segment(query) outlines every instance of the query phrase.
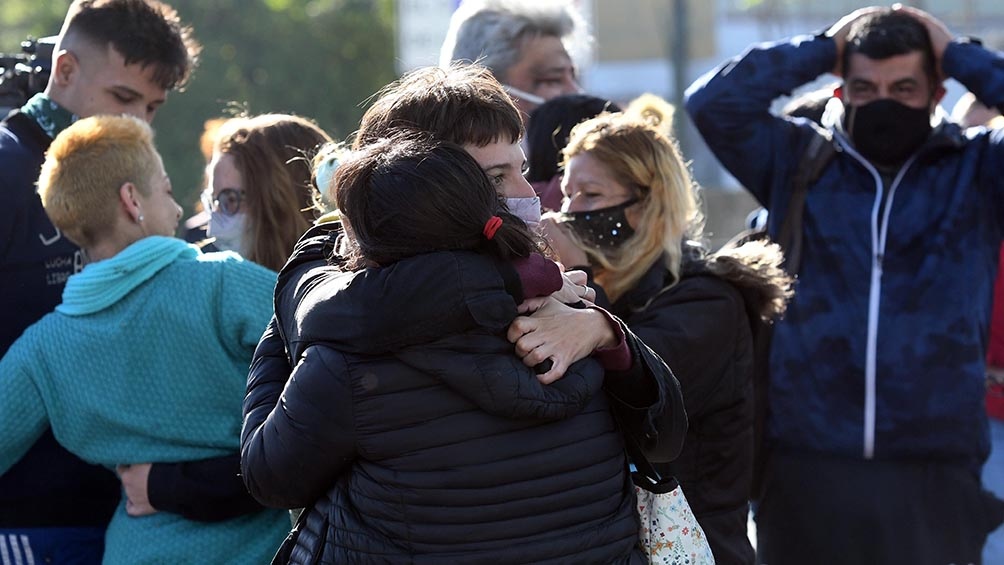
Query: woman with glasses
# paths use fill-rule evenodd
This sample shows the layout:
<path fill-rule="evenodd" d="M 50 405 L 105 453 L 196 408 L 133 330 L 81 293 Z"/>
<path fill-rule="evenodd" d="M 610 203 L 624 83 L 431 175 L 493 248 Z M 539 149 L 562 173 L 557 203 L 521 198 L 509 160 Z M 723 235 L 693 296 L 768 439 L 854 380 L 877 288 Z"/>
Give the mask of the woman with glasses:
<path fill-rule="evenodd" d="M 0 361 L 0 475 L 12 466 L 48 428 L 60 444 L 86 462 L 125 472 L 135 466 L 150 469 L 148 461 L 189 463 L 227 456 L 238 449 L 247 368 L 258 340 L 271 315 L 275 272 L 230 254 L 203 254 L 174 236 L 181 213 L 147 123 L 133 117 L 101 116 L 79 120 L 56 137 L 49 149 L 38 183 L 43 206 L 56 227 L 87 254 L 88 265 L 69 278 L 57 309 L 26 330 Z M 289 526 L 284 512 L 256 508 L 229 519 L 199 520 L 139 503 L 127 496 L 120 502 L 106 533 L 104 564 L 167 563 L 259 564 L 268 560 Z M 220 479 L 196 491 L 210 498 L 229 474 L 221 472 Z M 228 476 L 236 476 L 235 463 Z"/>
<path fill-rule="evenodd" d="M 753 347 L 751 322 L 772 318 L 784 310 L 792 282 L 779 267 L 781 256 L 775 245 L 747 244 L 734 253 L 709 254 L 702 246 L 703 219 L 690 173 L 667 129 L 673 108 L 657 97 L 642 97 L 622 113 L 602 114 L 573 128 L 564 151 L 563 213 L 549 216 L 544 225 L 563 265 L 590 270 L 598 302 L 617 316 L 666 362 L 680 381 L 690 424 L 681 455 L 672 463 L 655 465 L 660 474 L 677 477 L 719 564 L 753 564 L 754 554 L 746 530 L 753 457 Z"/>
<path fill-rule="evenodd" d="M 310 120 L 298 116 L 281 114 L 266 114 L 257 116 L 233 118 L 221 126 L 216 139 L 212 159 L 208 166 L 209 186 L 202 195 L 203 208 L 211 213 L 207 235 L 214 239 L 216 249 L 235 251 L 245 258 L 277 271 L 282 267 L 297 240 L 315 219 L 316 191 L 312 188 L 310 159 L 320 146 L 331 141 L 330 136 Z"/>

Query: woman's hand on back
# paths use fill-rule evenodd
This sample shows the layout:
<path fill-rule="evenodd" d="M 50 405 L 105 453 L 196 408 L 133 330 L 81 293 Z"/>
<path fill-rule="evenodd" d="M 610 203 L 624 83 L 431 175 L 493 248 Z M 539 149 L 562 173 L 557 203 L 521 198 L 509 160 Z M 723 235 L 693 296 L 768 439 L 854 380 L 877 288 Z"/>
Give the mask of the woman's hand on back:
<path fill-rule="evenodd" d="M 129 516 L 137 517 L 155 514 L 158 510 L 151 505 L 148 494 L 148 480 L 152 463 L 130 465 L 118 465 L 115 470 L 123 485 L 126 497 L 126 511 Z"/>
<path fill-rule="evenodd" d="M 547 372 L 537 375 L 538 380 L 544 384 L 549 384 L 563 377 L 569 366 L 575 362 L 587 357 L 600 347 L 611 347 L 617 345 L 617 336 L 604 314 L 597 310 L 572 308 L 552 297 L 528 299 L 519 308 L 519 312 L 530 315 L 517 317 L 509 327 L 507 337 L 515 346 L 515 352 L 527 366 L 534 367 L 547 360 L 551 360 L 552 366 Z"/>

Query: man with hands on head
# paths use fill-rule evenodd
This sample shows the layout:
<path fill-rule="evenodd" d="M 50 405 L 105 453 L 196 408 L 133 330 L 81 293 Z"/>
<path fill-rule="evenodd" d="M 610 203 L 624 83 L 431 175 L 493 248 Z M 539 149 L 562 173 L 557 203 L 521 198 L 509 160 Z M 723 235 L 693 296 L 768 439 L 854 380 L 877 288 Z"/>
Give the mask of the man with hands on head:
<path fill-rule="evenodd" d="M 986 334 L 1004 216 L 1004 134 L 999 130 L 962 130 L 939 109 L 943 78 L 955 78 L 988 107 L 1004 108 L 1004 57 L 971 40 L 954 36 L 943 23 L 921 10 L 899 6 L 854 11 L 822 34 L 757 45 L 701 77 L 688 91 L 687 110 L 718 160 L 770 211 L 768 231 L 775 238 L 789 210 L 792 180 L 799 158 L 816 135 L 830 135 L 838 151 L 807 191 L 801 224 L 802 250 L 797 291 L 784 319 L 776 325 L 770 355 L 768 441 L 771 449 L 758 518 L 758 560 L 775 565 L 794 563 L 977 563 L 987 533 L 1002 522 L 1001 502 L 981 489 L 979 472 L 989 448 L 983 402 Z M 823 132 L 807 121 L 771 116 L 770 102 L 829 71 L 844 81 L 823 115 Z"/>

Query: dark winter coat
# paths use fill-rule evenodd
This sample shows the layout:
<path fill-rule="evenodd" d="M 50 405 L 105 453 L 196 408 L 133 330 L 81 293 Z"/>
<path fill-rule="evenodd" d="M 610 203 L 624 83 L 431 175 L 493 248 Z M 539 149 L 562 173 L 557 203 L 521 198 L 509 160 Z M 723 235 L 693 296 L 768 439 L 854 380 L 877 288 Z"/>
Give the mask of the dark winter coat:
<path fill-rule="evenodd" d="M 495 261 L 472 253 L 436 253 L 357 273 L 344 273 L 294 257 L 283 271 L 277 290 L 277 319 L 260 344 L 249 382 L 241 466 L 250 491 L 265 504 L 282 507 L 307 506 L 306 517 L 290 562 L 527 563 L 641 563 L 633 488 L 627 473 L 623 435 L 614 419 L 614 411 L 652 455 L 665 460 L 676 455 L 685 425 L 675 380 L 662 363 L 629 333 L 627 338 L 637 361 L 630 371 L 611 376 L 590 359 L 574 364 L 566 376 L 550 386 L 541 385 L 515 355 L 503 333 L 515 315 L 513 277 L 501 275 Z M 297 364 L 287 383 L 285 350 Z"/>
<path fill-rule="evenodd" d="M 747 536 L 748 499 L 752 478 L 753 456 L 753 357 L 752 322 L 760 317 L 772 318 L 782 311 L 789 282 L 779 267 L 781 256 L 776 247 L 751 242 L 735 258 L 723 255 L 708 257 L 697 247 L 686 245 L 679 282 L 674 278 L 662 260 L 653 265 L 636 285 L 609 307 L 671 367 L 682 387 L 689 423 L 682 453 L 673 463 L 654 465 L 663 476 L 676 476 L 711 546 L 718 564 L 753 564 L 755 554 Z M 607 302 L 601 288 L 598 303 Z"/>

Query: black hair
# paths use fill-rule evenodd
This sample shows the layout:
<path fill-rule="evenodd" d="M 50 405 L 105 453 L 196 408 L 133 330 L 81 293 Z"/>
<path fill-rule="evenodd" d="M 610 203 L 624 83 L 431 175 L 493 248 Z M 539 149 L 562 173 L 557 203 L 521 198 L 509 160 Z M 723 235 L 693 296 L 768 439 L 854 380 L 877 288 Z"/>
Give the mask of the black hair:
<path fill-rule="evenodd" d="M 522 220 L 511 214 L 478 163 L 459 145 L 416 136 L 412 133 L 376 141 L 353 153 L 341 163 L 335 174 L 335 200 L 351 234 L 349 245 L 354 248 L 354 266 L 359 267 L 366 261 L 387 265 L 406 258 L 424 253 L 447 250 L 467 250 L 485 253 L 504 259 L 523 257 L 541 249 L 541 245 Z M 484 233 L 486 224 L 493 215 L 503 220 L 491 240 Z"/>
<path fill-rule="evenodd" d="M 602 98 L 584 94 L 570 94 L 556 97 L 535 108 L 531 114 L 526 136 L 528 151 L 527 157 L 529 170 L 526 176 L 529 182 L 549 181 L 559 173 L 559 164 L 561 160 L 561 151 L 567 143 L 571 129 L 581 122 L 605 112 L 620 112 L 621 108 L 614 103 Z"/>
<path fill-rule="evenodd" d="M 871 59 L 880 60 L 917 51 L 922 52 L 924 69 L 931 82 L 932 90 L 938 82 L 937 78 L 936 63 L 929 34 L 923 23 L 907 13 L 886 9 L 862 17 L 854 23 L 849 31 L 841 62 L 846 75 L 851 55 L 858 52 Z"/>
<path fill-rule="evenodd" d="M 126 65 L 138 63 L 144 67 L 154 65 L 154 81 L 166 90 L 182 87 L 187 81 L 196 63 L 201 47 L 194 38 L 190 27 L 182 25 L 176 11 L 171 7 L 155 0 L 83 0 L 75 7 L 79 9 L 71 15 L 64 35 L 77 34 L 100 47 L 111 45 L 124 59 Z"/>

